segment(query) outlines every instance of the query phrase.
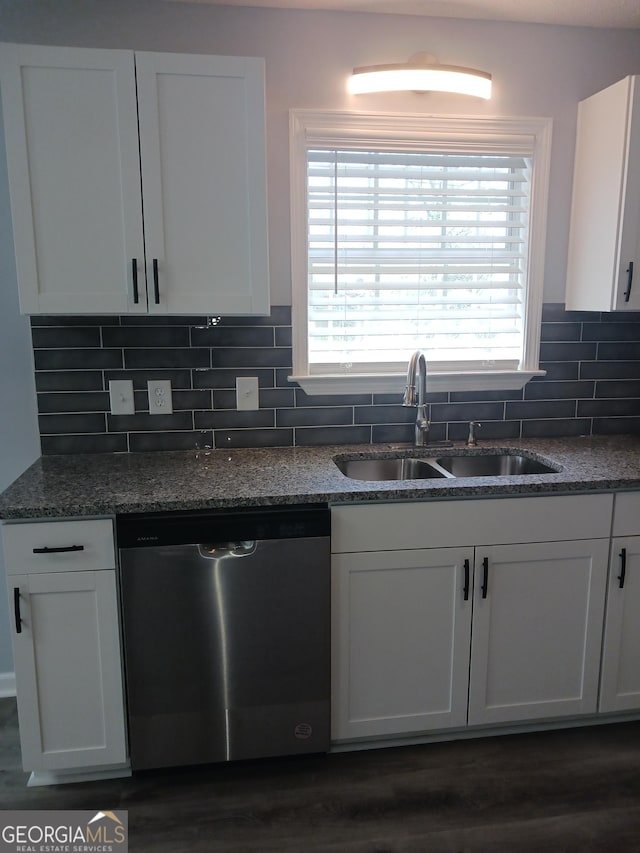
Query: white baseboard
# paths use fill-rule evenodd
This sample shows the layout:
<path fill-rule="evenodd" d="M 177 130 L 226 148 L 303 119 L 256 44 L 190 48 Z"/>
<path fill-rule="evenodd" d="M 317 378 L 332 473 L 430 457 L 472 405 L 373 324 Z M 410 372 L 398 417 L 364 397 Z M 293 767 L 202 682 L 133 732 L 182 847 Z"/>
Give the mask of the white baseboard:
<path fill-rule="evenodd" d="M 27 782 L 27 787 L 31 787 L 55 785 L 70 783 L 87 782 L 130 777 L 132 773 L 130 765 L 127 763 L 96 770 L 90 768 L 58 771 L 54 770 L 41 770 L 32 772 Z M 50 849 L 54 849 L 53 845 Z M 81 849 L 78 845 L 77 849 Z"/>
<path fill-rule="evenodd" d="M 11 672 L 4 673 L 0 673 L 0 698 L 12 697 L 16 695 L 16 688 L 15 673 Z"/>

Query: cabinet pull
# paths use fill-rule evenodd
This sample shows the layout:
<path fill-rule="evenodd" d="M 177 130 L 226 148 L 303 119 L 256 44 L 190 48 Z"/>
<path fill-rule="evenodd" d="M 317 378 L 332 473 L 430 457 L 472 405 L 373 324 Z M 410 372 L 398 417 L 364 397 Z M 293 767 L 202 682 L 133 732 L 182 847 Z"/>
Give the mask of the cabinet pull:
<path fill-rule="evenodd" d="M 624 586 L 625 579 L 626 573 L 626 548 L 622 548 L 619 555 L 620 559 L 620 574 L 618 575 L 619 587 L 621 590 Z"/>
<path fill-rule="evenodd" d="M 154 300 L 156 305 L 160 304 L 159 282 L 158 267 L 158 261 L 155 257 L 152 262 L 153 272 Z"/>
<path fill-rule="evenodd" d="M 132 272 L 133 294 L 133 300 L 134 304 L 139 304 L 138 274 L 137 259 L 133 257 L 132 262 Z"/>
<path fill-rule="evenodd" d="M 19 587 L 14 587 L 14 614 L 16 634 L 20 634 L 22 630 L 22 621 L 20 611 L 20 591 Z"/>
<path fill-rule="evenodd" d="M 70 545 L 72 546 L 55 547 L 51 547 L 33 548 L 33 554 L 49 554 L 56 553 L 75 552 L 84 550 L 85 545 Z"/>
<path fill-rule="evenodd" d="M 624 301 L 629 303 L 633 277 L 634 262 L 630 261 L 628 267 L 626 271 L 627 275 L 627 287 L 624 296 Z"/>
<path fill-rule="evenodd" d="M 463 600 L 466 601 L 469 599 L 470 581 L 470 563 L 469 559 L 464 559 L 464 579 L 463 596 Z"/>
<path fill-rule="evenodd" d="M 484 557 L 482 564 L 483 566 L 483 580 L 481 588 L 482 596 L 483 599 L 486 599 L 488 590 L 488 575 L 489 561 L 488 557 Z"/>

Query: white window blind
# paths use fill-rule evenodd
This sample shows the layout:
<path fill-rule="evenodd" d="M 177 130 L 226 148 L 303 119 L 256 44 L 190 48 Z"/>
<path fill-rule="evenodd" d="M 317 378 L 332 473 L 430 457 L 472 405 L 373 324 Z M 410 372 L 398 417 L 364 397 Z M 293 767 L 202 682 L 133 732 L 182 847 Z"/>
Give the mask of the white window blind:
<path fill-rule="evenodd" d="M 521 149 L 495 153 L 387 150 L 320 147 L 307 149 L 308 276 L 308 372 L 393 372 L 406 365 L 409 354 L 419 348 L 424 350 L 431 365 L 442 370 L 518 369 L 523 353 L 532 161 Z"/>

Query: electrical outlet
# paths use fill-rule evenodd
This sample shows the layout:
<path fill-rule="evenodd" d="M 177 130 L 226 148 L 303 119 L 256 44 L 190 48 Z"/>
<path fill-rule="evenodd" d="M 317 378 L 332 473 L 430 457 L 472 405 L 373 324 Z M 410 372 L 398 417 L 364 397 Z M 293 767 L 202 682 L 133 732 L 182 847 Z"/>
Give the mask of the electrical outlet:
<path fill-rule="evenodd" d="M 132 380 L 109 380 L 110 413 L 114 415 L 125 415 L 134 414 L 134 401 L 133 384 Z"/>
<path fill-rule="evenodd" d="M 172 403 L 171 380 L 149 380 L 147 383 L 148 388 L 149 410 L 149 414 L 171 414 L 173 411 Z"/>
<path fill-rule="evenodd" d="M 236 377 L 236 402 L 238 410 L 257 410 L 259 407 L 258 377 Z"/>

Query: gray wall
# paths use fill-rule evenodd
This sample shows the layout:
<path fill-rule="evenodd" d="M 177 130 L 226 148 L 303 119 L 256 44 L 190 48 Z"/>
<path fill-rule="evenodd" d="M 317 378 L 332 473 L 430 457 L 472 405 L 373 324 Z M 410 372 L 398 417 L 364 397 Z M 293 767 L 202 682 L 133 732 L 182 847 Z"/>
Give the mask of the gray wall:
<path fill-rule="evenodd" d="M 19 317 L 17 294 L 15 283 L 15 267 L 12 244 L 12 230 L 7 204 L 0 206 L 0 490 L 4 489 L 39 455 L 40 449 L 37 427 L 34 380 L 29 322 L 27 317 Z M 0 550 L 0 696 L 7 686 L 5 677 L 13 668 L 8 602 L 5 593 L 5 573 L 1 547 Z M 0 119 L 0 198 L 6 197 L 8 190 L 2 124 Z"/>

